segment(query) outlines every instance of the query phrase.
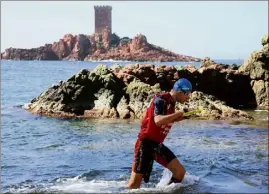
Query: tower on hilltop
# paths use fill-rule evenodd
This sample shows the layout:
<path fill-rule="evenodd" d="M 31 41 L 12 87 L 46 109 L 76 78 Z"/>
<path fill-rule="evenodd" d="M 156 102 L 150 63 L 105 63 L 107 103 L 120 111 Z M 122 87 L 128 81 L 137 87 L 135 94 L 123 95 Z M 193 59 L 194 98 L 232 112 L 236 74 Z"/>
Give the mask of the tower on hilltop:
<path fill-rule="evenodd" d="M 108 31 L 109 29 L 111 34 L 112 32 L 112 16 L 111 18 L 112 14 L 112 6 L 94 6 L 95 12 L 95 33 L 100 33 L 104 30 L 102 29 L 108 28 Z"/>

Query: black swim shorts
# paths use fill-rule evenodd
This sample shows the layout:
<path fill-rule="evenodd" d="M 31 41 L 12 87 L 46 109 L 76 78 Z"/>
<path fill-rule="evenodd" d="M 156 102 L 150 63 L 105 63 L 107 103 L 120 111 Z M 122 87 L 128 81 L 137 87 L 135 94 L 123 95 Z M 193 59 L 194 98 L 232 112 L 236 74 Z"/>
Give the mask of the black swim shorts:
<path fill-rule="evenodd" d="M 158 162 L 160 164 L 165 167 L 176 157 L 171 150 L 164 145 L 165 144 L 155 142 L 151 140 L 145 139 L 139 140 L 141 139 L 137 139 L 135 146 L 134 156 L 134 160 L 132 168 L 133 171 L 137 173 L 143 174 L 144 181 L 146 184 L 149 180 L 149 178 L 151 173 L 154 160 Z"/>

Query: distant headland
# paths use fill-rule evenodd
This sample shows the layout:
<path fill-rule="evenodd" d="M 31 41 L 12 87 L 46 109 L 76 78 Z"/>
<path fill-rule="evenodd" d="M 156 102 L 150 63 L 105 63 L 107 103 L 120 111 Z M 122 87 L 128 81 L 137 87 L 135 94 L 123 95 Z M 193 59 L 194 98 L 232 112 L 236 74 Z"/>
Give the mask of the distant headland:
<path fill-rule="evenodd" d="M 22 60 L 68 60 L 93 61 L 106 60 L 137 61 L 157 61 L 161 62 L 174 61 L 182 61 L 186 62 L 193 61 L 201 61 L 201 59 L 195 57 L 178 54 L 155 45 L 148 42 L 146 36 L 139 33 L 134 38 L 124 37 L 119 37 L 116 33 L 112 33 L 112 6 L 94 6 L 95 14 L 95 32 L 91 35 L 80 34 L 76 35 L 68 34 L 64 35 L 59 41 L 35 48 L 28 49 L 14 48 L 7 48 L 1 55 L 1 59 Z"/>

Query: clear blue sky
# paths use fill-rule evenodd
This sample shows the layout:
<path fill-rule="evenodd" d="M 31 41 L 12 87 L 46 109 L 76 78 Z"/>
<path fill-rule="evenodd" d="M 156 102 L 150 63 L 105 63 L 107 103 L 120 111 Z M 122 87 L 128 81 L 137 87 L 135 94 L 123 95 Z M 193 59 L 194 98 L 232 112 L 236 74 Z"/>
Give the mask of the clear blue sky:
<path fill-rule="evenodd" d="M 268 33 L 268 1 L 263 1 L 257 2 L 253 1 L 239 2 L 214 2 L 210 1 L 204 2 L 158 1 L 143 2 L 139 1 L 129 2 L 116 2 L 94 1 L 88 2 L 84 1 L 78 2 L 73 1 L 51 2 L 43 2 L 39 1 L 31 2 L 7 2 L 1 2 L 1 51 L 8 47 L 23 48 L 29 48 L 41 46 L 47 43 L 52 43 L 59 40 L 63 35 L 68 33 L 77 34 L 90 34 L 94 32 L 94 5 L 110 5 L 113 7 L 112 14 L 112 31 L 117 33 L 121 37 L 125 36 L 134 37 L 139 31 L 146 36 L 149 42 L 171 50 L 177 53 L 189 55 L 202 58 L 208 56 L 214 59 L 226 59 L 231 58 L 236 59 L 240 58 L 243 59 L 247 58 L 252 51 L 261 48 L 261 39 L 265 33 Z"/>

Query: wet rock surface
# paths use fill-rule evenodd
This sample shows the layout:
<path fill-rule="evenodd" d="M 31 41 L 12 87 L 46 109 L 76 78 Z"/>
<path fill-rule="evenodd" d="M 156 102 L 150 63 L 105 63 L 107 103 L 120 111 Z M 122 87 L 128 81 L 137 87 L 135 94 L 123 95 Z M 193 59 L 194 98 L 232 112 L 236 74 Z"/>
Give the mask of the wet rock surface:
<path fill-rule="evenodd" d="M 170 91 L 174 82 L 179 78 L 185 77 L 190 79 L 194 84 L 194 91 L 189 102 L 182 104 L 177 104 L 177 111 L 184 107 L 201 109 L 201 112 L 193 116 L 208 119 L 228 119 L 251 120 L 252 118 L 246 112 L 227 106 L 226 102 L 211 95 L 197 89 L 202 88 L 199 84 L 199 76 L 204 75 L 197 70 L 193 71 L 188 67 L 178 70 L 175 67 L 147 65 L 136 64 L 123 67 L 119 65 L 115 65 L 109 68 L 104 65 L 100 65 L 91 71 L 84 69 L 70 78 L 66 81 L 53 86 L 23 107 L 34 113 L 53 116 L 81 117 L 92 118 L 116 118 L 129 119 L 127 118 L 141 119 L 153 96 L 157 93 Z M 215 87 L 216 91 L 223 89 L 220 87 Z M 226 79 L 225 75 L 222 79 Z"/>
<path fill-rule="evenodd" d="M 242 109 L 264 108 L 268 109 L 269 77 L 269 67 L 268 34 L 262 40 L 262 50 L 253 52 L 242 66 L 219 64 L 207 57 L 202 62 L 198 70 L 191 64 L 183 66 L 167 66 L 148 64 L 132 64 L 123 66 L 118 64 L 114 64 L 109 68 L 104 65 L 99 65 L 91 71 L 86 69 L 82 70 L 64 82 L 63 81 L 53 86 L 24 106 L 28 110 L 34 113 L 55 116 L 80 117 L 117 118 L 142 118 L 144 112 L 150 103 L 153 96 L 157 93 L 170 91 L 175 81 L 181 78 L 187 78 L 192 82 L 193 88 L 193 93 L 189 102 L 183 104 L 177 104 L 177 109 L 188 108 L 197 108 L 202 111 L 194 116 L 209 119 L 230 119 L 249 120 L 253 119 Z M 137 52 L 146 49 L 147 41 L 145 36 L 141 35 L 132 40 L 126 38 L 118 44 L 121 47 L 125 47 L 129 44 L 132 46 L 128 49 Z M 95 36 L 91 37 L 91 44 L 95 41 L 105 40 L 107 42 L 112 40 L 105 33 L 103 37 Z M 65 40 L 68 50 L 74 43 L 73 38 L 70 34 Z M 77 53 L 97 52 L 93 50 L 85 50 L 85 44 L 76 45 L 81 49 Z M 119 38 L 116 36 L 112 38 L 116 46 Z M 81 36 L 82 43 L 86 38 Z M 65 49 L 61 47 L 64 54 Z"/>

